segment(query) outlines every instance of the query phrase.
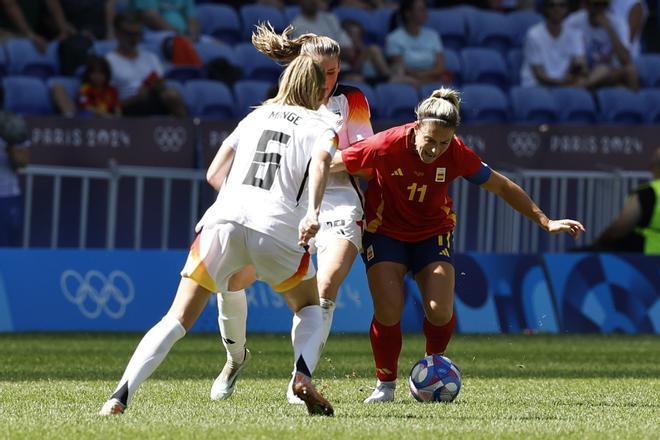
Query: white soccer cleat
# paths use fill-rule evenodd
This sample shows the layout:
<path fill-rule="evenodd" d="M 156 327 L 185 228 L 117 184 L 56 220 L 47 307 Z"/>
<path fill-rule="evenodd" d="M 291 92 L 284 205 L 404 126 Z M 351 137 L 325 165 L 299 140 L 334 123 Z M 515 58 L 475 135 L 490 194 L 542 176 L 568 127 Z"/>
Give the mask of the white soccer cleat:
<path fill-rule="evenodd" d="M 243 362 L 239 364 L 237 364 L 229 360 L 225 364 L 222 371 L 215 380 L 212 386 L 210 396 L 212 400 L 225 400 L 231 396 L 235 388 L 236 381 L 240 373 L 245 367 L 251 357 L 250 351 L 245 347 L 245 354 Z"/>
<path fill-rule="evenodd" d="M 292 375 L 292 378 L 287 387 L 286 397 L 289 404 L 293 404 L 300 405 L 306 403 L 295 394 L 293 388 L 294 382 L 294 378 Z"/>
<path fill-rule="evenodd" d="M 368 404 L 394 401 L 394 397 L 396 385 L 396 381 L 382 382 L 378 379 L 376 387 L 370 396 L 364 400 L 364 404 Z"/>
<path fill-rule="evenodd" d="M 126 406 L 122 404 L 117 398 L 112 398 L 105 402 L 105 403 L 102 407 L 98 414 L 98 415 L 103 416 L 109 416 L 118 414 L 122 414 L 125 410 Z"/>

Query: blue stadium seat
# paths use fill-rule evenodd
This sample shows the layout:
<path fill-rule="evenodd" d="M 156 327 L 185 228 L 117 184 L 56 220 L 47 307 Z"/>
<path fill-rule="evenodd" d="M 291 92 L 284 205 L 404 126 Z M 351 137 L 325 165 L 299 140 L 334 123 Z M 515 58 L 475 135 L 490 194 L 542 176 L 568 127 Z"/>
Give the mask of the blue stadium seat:
<path fill-rule="evenodd" d="M 473 84 L 464 86 L 462 91 L 461 114 L 465 122 L 486 123 L 505 123 L 509 120 L 508 100 L 505 94 L 498 88 L 494 86 L 486 84 Z"/>
<path fill-rule="evenodd" d="M 113 50 L 117 47 L 117 40 L 98 40 L 94 42 L 94 50 L 99 56 L 104 56 L 108 53 Z"/>
<path fill-rule="evenodd" d="M 543 15 L 531 10 L 517 10 L 506 15 L 511 30 L 512 40 L 513 47 L 522 47 L 528 29 L 538 23 L 543 21 Z"/>
<path fill-rule="evenodd" d="M 660 88 L 650 88 L 642 91 L 642 95 L 644 99 L 645 103 L 645 108 L 647 117 L 645 122 L 652 124 L 660 124 Z"/>
<path fill-rule="evenodd" d="M 185 95 L 184 86 L 181 82 L 174 80 L 166 80 L 165 83 L 166 87 L 171 88 L 177 91 L 181 96 L 185 98 Z"/>
<path fill-rule="evenodd" d="M 376 93 L 372 86 L 364 82 L 356 81 L 341 81 L 341 84 L 349 85 L 357 88 L 361 90 L 365 96 L 369 105 L 371 118 L 372 120 L 379 116 L 378 109 L 378 98 Z"/>
<path fill-rule="evenodd" d="M 194 46 L 202 61 L 205 65 L 214 59 L 219 58 L 223 58 L 230 62 L 234 60 L 235 53 L 232 47 L 222 42 L 198 42 Z"/>
<path fill-rule="evenodd" d="M 250 43 L 242 43 L 235 46 L 234 50 L 237 62 L 236 64 L 242 68 L 246 79 L 252 79 L 273 82 L 277 82 L 283 69 L 279 64 L 260 52 Z"/>
<path fill-rule="evenodd" d="M 511 105 L 515 121 L 540 124 L 557 122 L 559 117 L 557 105 L 553 96 L 547 88 L 543 87 L 529 87 L 513 86 L 510 91 Z"/>
<path fill-rule="evenodd" d="M 202 34 L 210 35 L 224 42 L 232 45 L 238 43 L 241 39 L 241 24 L 238 13 L 230 6 L 222 4 L 206 4 L 197 6 L 197 17 Z"/>
<path fill-rule="evenodd" d="M 550 90 L 553 95 L 558 108 L 559 116 L 559 120 L 564 123 L 578 123 L 591 124 L 597 122 L 597 109 L 592 94 L 585 89 L 574 87 L 556 87 Z"/>
<path fill-rule="evenodd" d="M 641 85 L 644 87 L 660 87 L 660 54 L 641 54 L 636 62 L 640 78 Z"/>
<path fill-rule="evenodd" d="M 81 82 L 79 78 L 70 76 L 54 76 L 47 80 L 46 84 L 49 89 L 56 84 L 62 85 L 66 91 L 68 95 L 73 101 L 75 104 L 77 101 L 78 93 L 80 88 Z"/>
<path fill-rule="evenodd" d="M 236 99 L 235 117 L 241 118 L 253 110 L 251 107 L 259 105 L 266 99 L 268 92 L 274 84 L 266 81 L 246 80 L 238 80 L 233 86 L 234 95 Z"/>
<path fill-rule="evenodd" d="M 299 14 L 300 10 L 300 6 L 298 5 L 287 5 L 286 7 L 285 5 L 284 15 L 287 22 L 288 23 L 292 22 L 295 17 Z"/>
<path fill-rule="evenodd" d="M 386 120 L 415 120 L 414 110 L 418 103 L 418 94 L 415 88 L 411 85 L 399 83 L 381 83 L 376 86 L 376 92 L 379 104 L 379 117 Z"/>
<path fill-rule="evenodd" d="M 8 40 L 5 44 L 9 62 L 9 73 L 16 75 L 32 76 L 44 79 L 56 74 L 59 69 L 57 51 L 59 42 L 49 43 L 46 53 L 40 53 L 29 39 L 21 38 L 14 38 Z"/>
<path fill-rule="evenodd" d="M 250 41 L 252 33 L 255 29 L 255 25 L 259 23 L 268 21 L 277 32 L 281 32 L 287 26 L 288 22 L 283 13 L 273 6 L 257 4 L 245 4 L 240 9 L 240 14 L 243 25 L 243 37 L 245 41 Z"/>
<path fill-rule="evenodd" d="M 624 88 L 618 87 L 606 87 L 599 89 L 596 93 L 600 109 L 601 121 L 612 124 L 625 124 L 634 125 L 644 123 L 646 118 L 644 101 L 640 95 Z"/>
<path fill-rule="evenodd" d="M 50 97 L 46 86 L 42 80 L 38 78 L 27 76 L 8 76 L 3 79 L 4 96 L 4 108 L 15 113 L 26 115 L 46 115 L 52 113 L 52 107 Z"/>
<path fill-rule="evenodd" d="M 194 116 L 204 116 L 222 119 L 230 119 L 234 117 L 234 111 L 235 103 L 230 89 L 223 83 L 216 81 L 200 79 L 187 81 L 184 86 L 184 98 L 187 105 Z"/>
<path fill-rule="evenodd" d="M 492 49 L 482 48 L 466 48 L 461 51 L 462 80 L 464 84 L 471 83 L 485 83 L 497 86 L 504 90 L 508 88 L 509 82 L 509 77 L 507 67 L 503 57 L 498 51 Z"/>
<path fill-rule="evenodd" d="M 482 10 L 478 10 L 466 16 L 468 33 L 468 44 L 474 47 L 489 48 L 499 51 L 503 56 L 513 44 L 513 33 L 506 15 L 498 12 Z"/>
<path fill-rule="evenodd" d="M 5 76 L 7 74 L 8 68 L 8 60 L 6 52 L 4 45 L 0 45 L 0 78 Z"/>
<path fill-rule="evenodd" d="M 203 71 L 201 68 L 193 66 L 171 66 L 165 70 L 164 78 L 182 82 L 185 82 L 192 79 L 199 79 L 204 77 Z"/>
<path fill-rule="evenodd" d="M 453 8 L 441 9 L 430 8 L 428 12 L 427 26 L 435 30 L 440 34 L 444 48 L 459 51 L 467 45 L 467 28 L 465 15 L 461 10 Z"/>
<path fill-rule="evenodd" d="M 445 49 L 443 52 L 444 58 L 444 67 L 445 71 L 449 71 L 453 73 L 452 85 L 456 86 L 460 86 L 462 82 L 462 73 L 460 59 L 457 53 L 453 50 L 449 49 Z"/>
<path fill-rule="evenodd" d="M 523 62 L 523 53 L 521 49 L 517 48 L 513 48 L 508 51 L 506 58 L 507 60 L 507 65 L 509 70 L 510 82 L 513 85 L 520 85 L 520 81 L 521 70 Z"/>
<path fill-rule="evenodd" d="M 382 46 L 385 44 L 386 36 L 388 32 L 391 18 L 395 11 L 391 8 L 382 7 L 372 12 L 373 25 L 370 29 L 366 29 L 366 34 L 365 36 L 367 41 Z"/>

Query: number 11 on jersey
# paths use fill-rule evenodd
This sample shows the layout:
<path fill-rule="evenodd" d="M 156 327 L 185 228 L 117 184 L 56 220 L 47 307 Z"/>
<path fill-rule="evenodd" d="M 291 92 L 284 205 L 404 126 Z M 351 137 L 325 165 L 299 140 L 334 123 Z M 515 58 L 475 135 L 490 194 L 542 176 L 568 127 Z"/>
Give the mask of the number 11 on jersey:
<path fill-rule="evenodd" d="M 417 183 L 412 184 L 406 188 L 410 191 L 409 196 L 409 201 L 413 201 L 415 199 L 415 195 L 418 191 L 419 193 L 418 200 L 416 200 L 420 203 L 424 202 L 425 192 L 426 194 L 427 184 L 423 185 L 418 188 Z"/>

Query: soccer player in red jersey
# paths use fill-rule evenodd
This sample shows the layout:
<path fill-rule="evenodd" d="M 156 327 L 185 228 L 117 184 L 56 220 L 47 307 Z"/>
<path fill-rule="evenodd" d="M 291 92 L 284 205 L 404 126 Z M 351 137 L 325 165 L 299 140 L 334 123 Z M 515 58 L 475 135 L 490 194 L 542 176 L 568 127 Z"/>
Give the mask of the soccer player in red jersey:
<path fill-rule="evenodd" d="M 335 154 L 332 171 L 347 171 L 353 174 L 372 169 L 372 176 L 366 192 L 366 230 L 363 236 L 363 258 L 374 306 L 374 315 L 370 330 L 370 338 L 376 367 L 377 387 L 364 403 L 384 402 L 394 400 L 398 360 L 402 344 L 400 320 L 404 305 L 404 276 L 411 270 L 421 293 L 425 317 L 422 327 L 426 338 L 426 354 L 444 354 L 455 325 L 453 307 L 455 274 L 452 259 L 453 236 L 456 220 L 448 190 L 450 182 L 461 176 L 500 197 L 516 210 L 550 233 L 566 232 L 575 238 L 585 229 L 580 222 L 570 219 L 552 220 L 547 217 L 522 188 L 484 163 L 455 133 L 460 121 L 459 112 L 460 97 L 457 91 L 441 88 L 419 104 L 416 110 L 417 120 L 379 133 Z"/>

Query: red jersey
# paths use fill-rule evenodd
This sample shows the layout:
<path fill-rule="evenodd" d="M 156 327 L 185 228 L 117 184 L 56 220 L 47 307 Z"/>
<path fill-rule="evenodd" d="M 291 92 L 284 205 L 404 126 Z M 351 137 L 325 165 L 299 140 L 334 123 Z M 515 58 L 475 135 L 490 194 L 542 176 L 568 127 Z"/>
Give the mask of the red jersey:
<path fill-rule="evenodd" d="M 423 163 L 414 147 L 414 140 L 412 131 L 414 123 L 404 125 L 395 127 L 353 144 L 351 147 L 342 151 L 343 161 L 349 173 L 354 173 L 362 169 L 371 168 L 375 169 L 375 177 L 369 181 L 366 196 L 366 210 L 367 231 L 380 233 L 389 237 L 406 242 L 416 242 L 449 232 L 455 228 L 456 216 L 452 209 L 452 200 L 448 194 L 449 183 L 460 176 L 475 176 L 482 168 L 481 159 L 455 135 L 445 152 L 431 164 Z"/>
<path fill-rule="evenodd" d="M 89 83 L 84 83 L 80 89 L 78 97 L 78 104 L 81 109 L 91 109 L 105 113 L 114 113 L 119 105 L 118 91 L 112 86 L 107 86 L 100 89 L 95 89 Z"/>

